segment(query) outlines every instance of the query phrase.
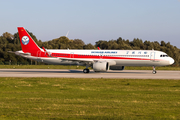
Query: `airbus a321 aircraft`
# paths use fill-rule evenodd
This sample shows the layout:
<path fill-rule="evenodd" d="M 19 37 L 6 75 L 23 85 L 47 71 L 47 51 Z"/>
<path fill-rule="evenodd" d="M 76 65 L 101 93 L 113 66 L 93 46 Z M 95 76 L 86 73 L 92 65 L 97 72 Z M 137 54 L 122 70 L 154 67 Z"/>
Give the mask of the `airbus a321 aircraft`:
<path fill-rule="evenodd" d="M 86 66 L 86 68 L 82 71 L 85 73 L 89 73 L 89 67 L 92 67 L 95 72 L 104 72 L 108 70 L 124 70 L 125 66 L 152 66 L 153 68 L 153 72 L 151 73 L 155 74 L 156 72 L 155 67 L 158 66 L 162 66 L 171 65 L 174 63 L 174 59 L 170 57 L 165 53 L 160 51 L 152 50 L 99 50 L 80 50 L 58 49 L 48 49 L 48 50 L 43 47 L 41 48 L 37 45 L 31 37 L 23 27 L 18 27 L 18 31 L 22 49 L 21 51 L 16 51 L 15 54 L 20 56 L 40 62 L 49 63 L 47 64 L 68 65 L 75 65 Z"/>

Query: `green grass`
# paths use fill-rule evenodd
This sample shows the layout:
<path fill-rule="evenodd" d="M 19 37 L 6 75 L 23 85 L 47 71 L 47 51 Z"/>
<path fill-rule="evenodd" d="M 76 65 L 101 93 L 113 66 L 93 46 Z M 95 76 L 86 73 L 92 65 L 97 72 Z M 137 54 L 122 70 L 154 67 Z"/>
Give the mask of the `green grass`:
<path fill-rule="evenodd" d="M 180 80 L 160 80 L 118 79 L 94 79 L 52 78 L 0 78 L 0 120 L 13 119 L 34 119 L 62 120 L 67 119 L 81 119 L 92 120 L 97 119 L 106 120 L 113 119 L 117 120 L 146 119 L 152 120 L 153 119 L 157 120 L 162 119 L 180 119 Z"/>
<path fill-rule="evenodd" d="M 63 65 L 0 65 L 0 69 L 83 69 L 86 67 L 84 66 L 77 66 L 71 65 L 73 66 L 67 65 L 69 66 Z M 152 67 L 133 67 L 125 66 L 125 70 L 152 70 Z M 156 67 L 157 70 L 180 70 L 180 67 L 176 67 L 167 66 L 163 67 Z"/>

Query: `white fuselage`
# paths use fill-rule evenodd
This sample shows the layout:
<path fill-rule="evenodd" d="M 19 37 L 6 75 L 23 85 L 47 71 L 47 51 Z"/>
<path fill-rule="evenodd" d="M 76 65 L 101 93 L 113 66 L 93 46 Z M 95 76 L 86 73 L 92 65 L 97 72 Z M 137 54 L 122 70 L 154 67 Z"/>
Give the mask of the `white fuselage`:
<path fill-rule="evenodd" d="M 69 64 L 74 65 L 84 65 L 87 63 L 93 63 L 97 61 L 104 61 L 108 62 L 111 67 L 111 65 L 123 66 L 163 66 L 170 65 L 174 63 L 174 60 L 165 53 L 160 51 L 152 50 L 60 50 L 50 50 L 50 49 L 46 51 L 51 56 L 45 56 L 44 53 L 45 52 L 42 48 L 41 51 L 38 51 L 37 54 L 32 55 L 27 53 L 23 53 L 22 51 L 17 51 L 16 54 L 27 58 L 32 59 L 37 61 L 46 63 L 50 64 L 69 65 Z"/>

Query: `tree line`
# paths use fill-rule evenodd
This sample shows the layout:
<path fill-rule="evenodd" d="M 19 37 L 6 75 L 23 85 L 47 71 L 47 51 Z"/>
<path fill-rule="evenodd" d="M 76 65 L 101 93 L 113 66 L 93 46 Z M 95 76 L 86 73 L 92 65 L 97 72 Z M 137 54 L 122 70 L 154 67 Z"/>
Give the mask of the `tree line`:
<path fill-rule="evenodd" d="M 64 36 L 51 40 L 43 42 L 42 41 L 37 39 L 35 35 L 32 34 L 34 33 L 28 32 L 30 35 L 40 47 L 44 47 L 48 49 L 68 49 L 66 48 L 73 49 L 97 49 L 97 47 L 100 47 L 102 49 L 130 50 L 153 50 L 151 49 L 162 51 L 166 53 L 175 60 L 175 66 L 179 66 L 180 64 L 180 49 L 179 49 L 175 46 L 171 45 L 170 42 L 166 43 L 167 42 L 161 41 L 160 43 L 157 41 L 152 42 L 145 40 L 143 43 L 143 40 L 138 38 L 135 38 L 131 41 L 123 39 L 120 37 L 116 40 L 110 40 L 108 41 L 104 40 L 100 40 L 96 42 L 95 41 L 95 45 L 93 45 L 90 43 L 86 44 L 80 39 L 75 39 L 73 40 L 68 38 Z M 21 50 L 21 47 L 18 33 L 15 33 L 13 36 L 11 33 L 5 32 L 0 37 L 0 64 L 5 64 L 6 62 L 23 63 L 30 64 L 32 61 L 28 59 L 24 58 L 8 52 L 9 51 L 16 51 Z"/>

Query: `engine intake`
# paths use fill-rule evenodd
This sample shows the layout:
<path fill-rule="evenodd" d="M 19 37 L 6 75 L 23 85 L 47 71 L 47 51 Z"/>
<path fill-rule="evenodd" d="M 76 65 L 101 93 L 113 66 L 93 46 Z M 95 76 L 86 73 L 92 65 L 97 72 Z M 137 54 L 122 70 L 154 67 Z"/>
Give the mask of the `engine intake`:
<path fill-rule="evenodd" d="M 108 62 L 97 62 L 93 64 L 93 70 L 96 72 L 104 72 L 108 70 Z"/>

